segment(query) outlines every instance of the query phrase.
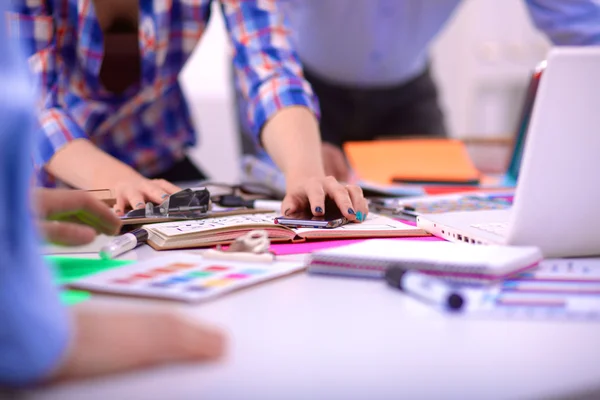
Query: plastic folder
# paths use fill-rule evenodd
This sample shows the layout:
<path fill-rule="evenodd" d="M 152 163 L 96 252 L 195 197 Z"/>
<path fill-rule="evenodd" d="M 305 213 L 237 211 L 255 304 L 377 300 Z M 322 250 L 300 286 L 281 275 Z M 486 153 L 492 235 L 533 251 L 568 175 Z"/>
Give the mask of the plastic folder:
<path fill-rule="evenodd" d="M 401 139 L 399 140 L 385 140 L 358 142 L 348 142 L 343 146 L 350 164 L 360 179 L 371 181 L 383 184 L 397 183 L 479 185 L 480 172 L 476 169 L 469 156 L 465 144 L 458 140 L 448 139 Z"/>

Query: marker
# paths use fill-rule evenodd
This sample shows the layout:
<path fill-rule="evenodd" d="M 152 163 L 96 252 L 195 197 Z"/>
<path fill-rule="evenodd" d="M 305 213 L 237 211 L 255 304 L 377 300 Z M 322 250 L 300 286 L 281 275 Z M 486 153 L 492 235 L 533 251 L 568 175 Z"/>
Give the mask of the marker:
<path fill-rule="evenodd" d="M 106 245 L 102 247 L 99 254 L 102 259 L 112 259 L 118 257 L 126 252 L 135 248 L 139 245 L 146 242 L 148 238 L 148 232 L 144 229 L 137 229 L 133 231 L 117 237 Z"/>
<path fill-rule="evenodd" d="M 461 309 L 465 302 L 464 296 L 440 279 L 431 277 L 418 271 L 405 269 L 398 267 L 389 267 L 385 274 L 385 278 L 389 285 L 399 289 L 424 301 L 444 308 L 453 311 L 457 311 Z"/>
<path fill-rule="evenodd" d="M 280 211 L 282 203 L 281 201 L 273 200 L 246 200 L 239 196 L 231 195 L 224 195 L 219 198 L 218 204 L 223 207 L 244 207 L 254 209 L 263 209 L 275 211 Z"/>

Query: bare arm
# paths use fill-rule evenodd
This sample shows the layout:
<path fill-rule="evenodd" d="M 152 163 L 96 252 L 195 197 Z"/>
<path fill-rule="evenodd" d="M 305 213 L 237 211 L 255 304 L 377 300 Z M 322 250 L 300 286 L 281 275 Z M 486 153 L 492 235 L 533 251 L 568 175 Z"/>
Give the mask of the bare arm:
<path fill-rule="evenodd" d="M 324 213 L 326 195 L 333 198 L 343 214 L 352 221 L 363 221 L 368 212 L 368 205 L 359 187 L 352 185 L 342 186 L 333 176 L 326 177 L 323 164 L 320 135 L 316 118 L 306 107 L 288 107 L 277 112 L 273 118 L 267 122 L 262 133 L 263 145 L 276 163 L 284 173 L 286 178 L 287 194 L 282 207 L 282 213 L 288 213 L 303 208 L 310 208 L 314 214 L 318 215 Z"/>
<path fill-rule="evenodd" d="M 45 168 L 53 175 L 65 182 L 74 187 L 85 189 L 94 189 L 109 188 L 121 179 L 126 179 L 136 177 L 139 175 L 134 169 L 104 152 L 89 141 L 85 139 L 77 139 L 70 142 L 60 149 L 51 159 Z"/>

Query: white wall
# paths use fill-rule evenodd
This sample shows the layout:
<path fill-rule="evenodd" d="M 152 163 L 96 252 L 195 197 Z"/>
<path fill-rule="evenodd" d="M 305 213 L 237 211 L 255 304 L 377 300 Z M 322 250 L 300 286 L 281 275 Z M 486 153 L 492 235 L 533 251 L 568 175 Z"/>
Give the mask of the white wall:
<path fill-rule="evenodd" d="M 443 106 L 446 110 L 447 122 L 452 135 L 460 137 L 465 136 L 505 136 L 513 133 L 520 109 L 525 86 L 531 72 L 537 63 L 543 59 L 549 47 L 547 39 L 533 27 L 524 0 L 465 0 L 454 17 L 432 47 L 433 69 L 441 90 Z"/>
<path fill-rule="evenodd" d="M 524 5 L 524 0 L 465 0 L 454 18 L 433 46 L 434 72 L 439 84 L 450 133 L 457 137 L 478 135 L 493 136 L 505 136 L 513 132 L 519 110 L 523 90 L 530 70 L 543 58 L 548 47 L 547 40 L 533 28 Z M 239 148 L 227 51 L 227 37 L 219 8 L 216 3 L 206 34 L 180 77 L 200 136 L 199 146 L 191 151 L 190 155 L 212 178 L 232 182 L 237 178 Z"/>
<path fill-rule="evenodd" d="M 185 93 L 198 131 L 199 143 L 190 153 L 190 157 L 213 179 L 228 182 L 235 182 L 238 176 L 238 167 L 240 150 L 236 130 L 235 108 L 232 84 L 230 78 L 230 68 L 228 52 L 228 40 L 223 19 L 218 3 L 214 1 L 211 21 L 199 45 L 191 57 L 180 77 L 180 81 Z"/>

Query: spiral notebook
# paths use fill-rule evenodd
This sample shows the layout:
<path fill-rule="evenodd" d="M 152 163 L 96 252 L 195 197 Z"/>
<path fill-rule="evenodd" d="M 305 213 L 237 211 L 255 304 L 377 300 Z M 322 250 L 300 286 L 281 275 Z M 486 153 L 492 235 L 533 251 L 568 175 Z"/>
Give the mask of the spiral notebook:
<path fill-rule="evenodd" d="M 527 246 L 502 246 L 498 245 L 478 246 L 461 243 L 404 241 L 376 239 L 337 248 L 320 251 L 311 254 L 308 263 L 308 272 L 313 273 L 361 277 L 382 278 L 387 268 L 394 266 L 417 270 L 451 280 L 470 282 L 491 282 L 505 279 L 534 267 L 543 259 L 539 248 Z"/>

